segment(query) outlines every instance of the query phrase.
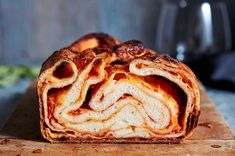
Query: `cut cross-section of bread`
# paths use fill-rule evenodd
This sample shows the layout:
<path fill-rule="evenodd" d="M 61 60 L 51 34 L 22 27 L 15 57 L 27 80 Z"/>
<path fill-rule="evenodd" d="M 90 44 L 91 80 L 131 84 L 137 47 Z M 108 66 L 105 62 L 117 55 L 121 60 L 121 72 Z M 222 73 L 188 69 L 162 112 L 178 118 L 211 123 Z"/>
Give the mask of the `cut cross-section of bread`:
<path fill-rule="evenodd" d="M 198 118 L 200 113 L 199 92 L 197 81 L 195 76 L 191 70 L 185 65 L 167 55 L 159 55 L 152 50 L 145 48 L 141 41 L 133 40 L 121 43 L 116 39 L 108 35 L 101 33 L 93 33 L 83 37 L 68 47 L 55 52 L 46 60 L 42 67 L 39 77 L 37 86 L 40 106 L 40 122 L 42 135 L 51 142 L 86 142 L 131 143 L 135 142 L 140 143 L 156 143 L 181 142 L 182 139 L 190 135 L 192 131 L 197 125 Z"/>

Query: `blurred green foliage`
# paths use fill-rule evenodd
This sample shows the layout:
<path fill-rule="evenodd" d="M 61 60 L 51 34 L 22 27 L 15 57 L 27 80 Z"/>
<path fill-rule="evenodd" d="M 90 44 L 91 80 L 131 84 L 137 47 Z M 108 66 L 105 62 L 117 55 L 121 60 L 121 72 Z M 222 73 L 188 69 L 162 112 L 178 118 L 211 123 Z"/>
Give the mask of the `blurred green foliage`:
<path fill-rule="evenodd" d="M 40 71 L 40 67 L 34 67 L 20 66 L 16 66 L 0 65 L 0 87 L 10 87 L 17 83 L 18 80 L 22 78 L 26 78 L 33 79 L 37 77 Z"/>

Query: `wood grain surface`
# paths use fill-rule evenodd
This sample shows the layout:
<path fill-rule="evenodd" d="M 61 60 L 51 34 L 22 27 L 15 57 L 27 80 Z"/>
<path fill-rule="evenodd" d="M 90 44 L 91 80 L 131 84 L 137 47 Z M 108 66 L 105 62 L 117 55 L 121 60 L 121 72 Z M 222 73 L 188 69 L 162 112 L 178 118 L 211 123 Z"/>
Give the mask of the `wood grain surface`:
<path fill-rule="evenodd" d="M 39 154 L 48 155 L 63 155 L 67 154 L 72 155 L 157 155 L 161 154 L 166 155 L 196 155 L 200 154 L 213 155 L 235 155 L 235 135 L 208 97 L 203 89 L 201 89 L 201 115 L 199 121 L 199 126 L 194 131 L 193 135 L 180 144 L 52 144 L 43 139 L 40 134 L 39 125 L 39 117 L 37 97 L 35 83 L 33 83 L 19 102 L 18 108 L 15 111 L 12 116 L 4 127 L 0 132 L 0 155 L 35 155 Z"/>

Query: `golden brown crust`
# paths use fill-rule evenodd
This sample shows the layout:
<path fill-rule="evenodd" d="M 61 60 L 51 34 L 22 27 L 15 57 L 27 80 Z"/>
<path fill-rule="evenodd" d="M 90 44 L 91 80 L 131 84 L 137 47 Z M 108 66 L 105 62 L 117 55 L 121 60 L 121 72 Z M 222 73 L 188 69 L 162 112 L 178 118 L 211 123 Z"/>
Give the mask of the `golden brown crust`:
<path fill-rule="evenodd" d="M 69 60 L 73 60 L 71 59 L 77 55 L 75 54 L 71 51 L 67 49 L 62 49 L 59 51 L 54 52 L 50 57 L 49 55 L 48 59 L 43 63 L 40 73 L 41 73 L 46 70 L 52 67 L 52 65 L 53 67 L 55 63 L 62 59 Z"/>
<path fill-rule="evenodd" d="M 90 48 L 95 49 L 93 48 L 109 49 L 118 44 L 120 44 L 120 41 L 112 37 L 107 34 L 103 33 L 91 33 L 89 34 L 88 34 L 79 39 L 69 46 L 68 49 L 75 52 L 80 52 Z"/>
<path fill-rule="evenodd" d="M 100 33 L 93 33 L 85 36 L 75 42 L 70 46 L 54 53 L 43 63 L 38 82 L 38 91 L 40 107 L 40 122 L 42 135 L 51 142 L 79 142 L 94 143 L 92 142 L 101 143 L 144 143 L 180 143 L 184 137 L 191 135 L 193 129 L 196 127 L 200 112 L 199 95 L 197 80 L 193 72 L 185 65 L 177 60 L 174 59 L 167 55 L 159 55 L 152 50 L 145 48 L 142 42 L 135 40 L 128 41 L 120 44 L 118 40 L 106 34 Z M 92 62 L 96 62 L 96 68 L 105 61 L 107 73 L 109 73 L 108 70 L 119 70 L 119 68 L 123 70 L 128 70 L 127 67 L 131 68 L 126 72 L 132 72 L 132 75 L 138 74 L 138 70 L 142 68 L 142 66 L 147 66 L 153 70 L 148 70 L 157 73 L 158 76 L 163 77 L 179 86 L 186 96 L 187 104 L 184 106 L 180 106 L 183 115 L 180 117 L 182 129 L 186 129 L 177 136 L 173 137 L 155 137 L 145 138 L 137 137 L 121 138 L 103 137 L 98 139 L 96 138 L 88 137 L 85 139 L 75 135 L 73 132 L 69 131 L 61 132 L 51 129 L 46 122 L 45 111 L 45 105 L 47 105 L 43 96 L 49 93 L 44 93 L 49 83 L 53 84 L 54 81 L 59 81 L 50 78 L 53 73 L 61 62 L 70 65 L 71 71 L 76 68 L 77 72 L 82 71 Z M 91 76 L 98 75 L 100 74 L 97 68 L 90 72 Z"/>

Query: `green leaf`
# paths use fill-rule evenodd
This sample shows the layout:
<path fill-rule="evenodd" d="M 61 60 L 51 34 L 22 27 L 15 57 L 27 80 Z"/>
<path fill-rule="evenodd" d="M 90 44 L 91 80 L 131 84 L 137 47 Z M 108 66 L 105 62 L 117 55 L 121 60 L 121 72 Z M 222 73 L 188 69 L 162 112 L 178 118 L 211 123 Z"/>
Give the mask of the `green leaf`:
<path fill-rule="evenodd" d="M 26 78 L 32 79 L 37 78 L 40 71 L 40 67 L 34 67 L 18 66 L 14 66 L 0 65 L 0 87 L 9 87 L 15 84 L 17 80 L 18 80 L 23 77 Z"/>
<path fill-rule="evenodd" d="M 16 83 L 19 78 L 19 76 L 17 75 L 12 74 L 8 74 L 6 75 L 0 79 L 0 86 L 4 87 L 8 87 L 12 86 Z"/>

